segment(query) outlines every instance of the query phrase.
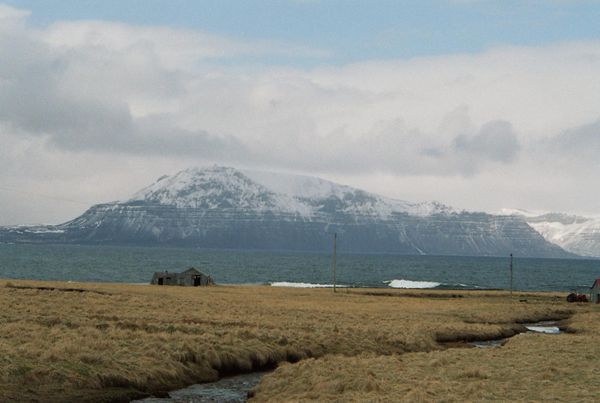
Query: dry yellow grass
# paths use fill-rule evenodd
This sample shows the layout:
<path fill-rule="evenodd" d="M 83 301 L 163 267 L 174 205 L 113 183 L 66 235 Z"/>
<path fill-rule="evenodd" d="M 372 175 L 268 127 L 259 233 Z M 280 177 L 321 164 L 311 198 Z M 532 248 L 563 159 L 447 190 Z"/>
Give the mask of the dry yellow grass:
<path fill-rule="evenodd" d="M 491 349 L 463 348 L 385 356 L 366 354 L 353 357 L 346 357 L 329 355 L 319 359 L 309 359 L 294 365 L 283 365 L 272 374 L 266 376 L 254 391 L 256 401 L 337 401 L 341 402 L 358 401 L 400 401 L 405 402 L 426 401 L 447 402 L 470 401 L 554 401 L 587 402 L 598 401 L 600 386 L 600 306 L 579 306 L 573 317 L 567 321 L 569 333 L 557 335 L 521 334 L 509 339 L 503 347 Z"/>
<path fill-rule="evenodd" d="M 574 307 L 562 302 L 562 298 L 546 294 L 527 295 L 528 303 L 508 302 L 505 294 L 464 292 L 457 298 L 456 292 L 390 292 L 355 290 L 333 293 L 329 290 L 284 289 L 267 287 L 223 286 L 199 288 L 140 286 L 113 284 L 76 284 L 12 281 L 14 286 L 79 287 L 91 292 L 28 289 L 0 286 L 0 303 L 5 307 L 0 314 L 0 401 L 115 401 L 213 379 L 222 374 L 254 370 L 285 361 L 296 361 L 309 357 L 327 357 L 284 366 L 263 381 L 256 390 L 258 400 L 278 400 L 339 397 L 385 399 L 394 380 L 388 368 L 406 360 L 404 368 L 422 361 L 423 370 L 408 374 L 406 380 L 420 378 L 432 368 L 445 368 L 444 364 L 433 364 L 445 354 L 485 354 L 481 352 L 457 350 L 429 353 L 399 354 L 410 352 L 424 352 L 440 349 L 438 341 L 468 338 L 490 338 L 511 334 L 523 328 L 515 322 L 567 317 L 573 311 L 588 311 L 588 307 Z M 468 384 L 494 379 L 495 372 L 486 369 L 480 374 L 465 367 L 465 376 L 448 378 Z M 440 388 L 450 388 L 442 380 L 455 370 L 448 366 L 448 374 L 438 373 Z M 316 371 L 319 376 L 304 378 L 306 371 Z"/>

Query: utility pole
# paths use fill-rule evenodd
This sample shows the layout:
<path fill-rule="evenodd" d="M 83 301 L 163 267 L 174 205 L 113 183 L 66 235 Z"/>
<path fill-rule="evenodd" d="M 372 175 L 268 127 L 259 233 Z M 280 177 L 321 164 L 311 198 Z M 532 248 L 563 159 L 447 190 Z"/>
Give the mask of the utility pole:
<path fill-rule="evenodd" d="M 513 294 L 513 255 L 511 252 L 510 257 L 510 296 L 512 300 Z"/>
<path fill-rule="evenodd" d="M 336 291 L 336 249 L 337 233 L 334 233 L 333 242 L 332 266 L 332 271 L 333 289 L 334 294 Z"/>

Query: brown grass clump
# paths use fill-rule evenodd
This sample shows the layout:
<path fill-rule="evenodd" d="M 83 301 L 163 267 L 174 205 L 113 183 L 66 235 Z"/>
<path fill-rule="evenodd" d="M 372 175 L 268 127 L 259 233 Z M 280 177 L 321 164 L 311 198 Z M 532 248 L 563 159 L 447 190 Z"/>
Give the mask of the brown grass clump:
<path fill-rule="evenodd" d="M 442 349 L 438 342 L 457 338 L 488 339 L 520 330 L 515 322 L 566 317 L 573 308 L 544 293 L 528 297 L 529 303 L 509 302 L 503 293 L 461 293 L 462 298 L 456 298 L 456 292 L 437 292 L 435 298 L 418 298 L 419 293 L 379 295 L 379 291 L 350 290 L 333 294 L 331 290 L 281 289 L 282 288 L 234 286 L 205 287 L 205 288 L 135 286 L 118 284 L 73 284 L 14 281 L 10 287 L 0 287 L 0 303 L 6 308 L 0 313 L 0 401 L 125 401 L 148 393 L 156 393 L 199 382 L 212 381 L 225 374 L 266 369 L 284 361 L 299 362 L 283 366 L 257 387 L 257 400 L 279 400 L 344 396 L 360 399 L 370 396 L 377 400 L 390 391 L 390 379 L 382 375 L 389 364 L 423 354 L 428 363 L 455 352 L 398 354 Z M 495 379 L 493 369 L 468 368 L 452 378 L 455 382 L 490 382 Z M 586 332 L 576 320 L 568 325 L 582 334 Z M 314 383 L 304 371 L 316 371 Z"/>

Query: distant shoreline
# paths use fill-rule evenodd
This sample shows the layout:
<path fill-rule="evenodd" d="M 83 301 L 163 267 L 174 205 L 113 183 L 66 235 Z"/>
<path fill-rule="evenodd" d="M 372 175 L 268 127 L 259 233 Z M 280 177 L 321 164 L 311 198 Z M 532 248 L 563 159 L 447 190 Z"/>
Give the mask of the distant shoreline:
<path fill-rule="evenodd" d="M 179 272 L 192 266 L 208 274 L 219 284 L 273 284 L 280 283 L 316 285 L 332 285 L 331 256 L 325 253 L 306 253 L 206 250 L 178 248 L 153 248 L 57 245 L 0 245 L 0 278 L 94 282 L 149 283 L 154 273 L 164 271 Z M 338 255 L 336 284 L 350 287 L 403 288 L 493 289 L 510 289 L 509 259 L 505 257 L 476 257 L 342 254 Z M 588 289 L 596 278 L 600 277 L 600 267 L 597 260 L 579 260 L 515 258 L 513 289 L 527 291 L 566 291 Z"/>

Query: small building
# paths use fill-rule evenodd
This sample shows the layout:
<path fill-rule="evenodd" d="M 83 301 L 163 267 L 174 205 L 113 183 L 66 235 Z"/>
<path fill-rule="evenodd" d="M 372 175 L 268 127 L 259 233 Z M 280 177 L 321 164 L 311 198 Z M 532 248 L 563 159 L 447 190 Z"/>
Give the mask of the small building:
<path fill-rule="evenodd" d="M 590 295 L 590 301 L 593 303 L 600 303 L 600 279 L 596 279 L 593 284 L 591 288 Z"/>
<path fill-rule="evenodd" d="M 190 286 L 203 286 L 214 285 L 214 282 L 211 276 L 205 274 L 192 267 L 180 273 L 164 271 L 166 272 L 155 272 L 150 283 L 153 285 L 167 285 Z"/>

